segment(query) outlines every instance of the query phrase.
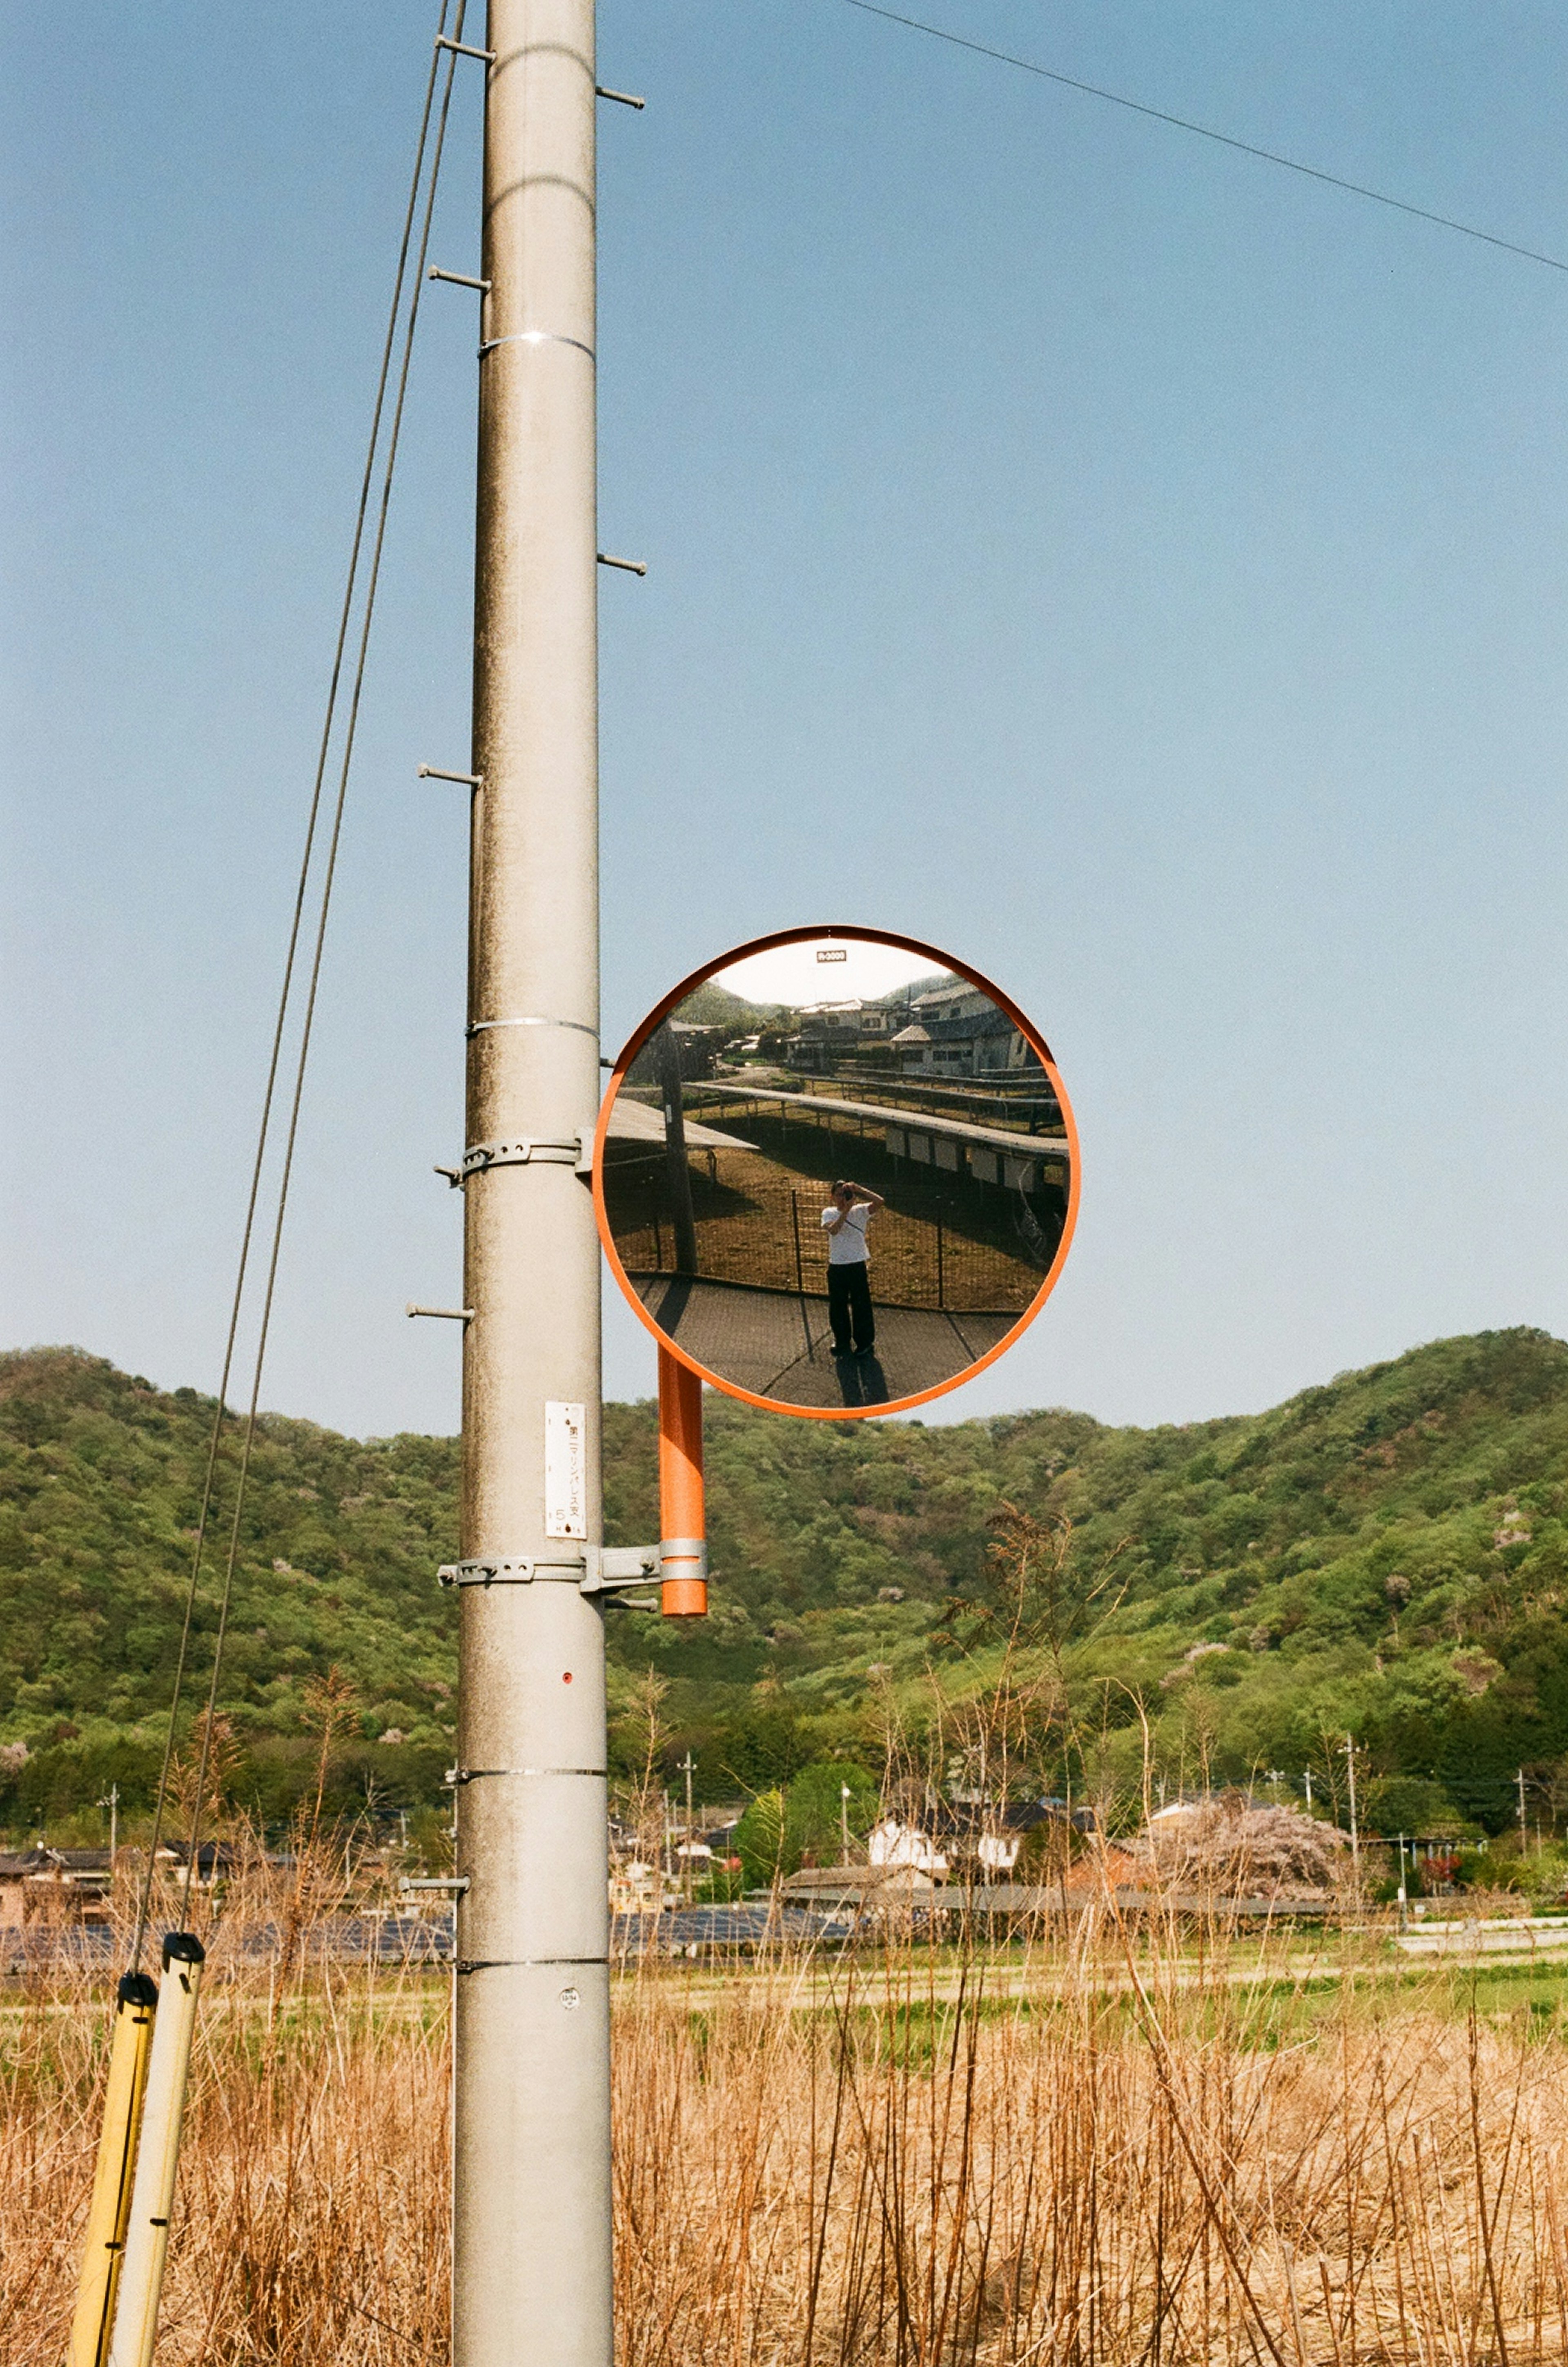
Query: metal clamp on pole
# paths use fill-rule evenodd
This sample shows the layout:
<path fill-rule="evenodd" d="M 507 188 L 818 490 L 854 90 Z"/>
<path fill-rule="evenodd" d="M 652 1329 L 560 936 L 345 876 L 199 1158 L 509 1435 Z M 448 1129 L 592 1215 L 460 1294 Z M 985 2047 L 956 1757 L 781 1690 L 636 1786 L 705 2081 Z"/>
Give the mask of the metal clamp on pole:
<path fill-rule="evenodd" d="M 544 1138 L 526 1137 L 509 1141 L 493 1141 L 476 1144 L 466 1148 L 457 1182 L 461 1183 L 493 1167 L 532 1164 L 570 1165 L 579 1175 L 592 1172 L 592 1130 L 581 1130 L 570 1138 Z"/>
<path fill-rule="evenodd" d="M 446 1589 L 502 1584 L 532 1584 L 536 1578 L 550 1580 L 558 1579 L 583 1582 L 590 1566 L 586 1554 L 573 1557 L 489 1557 L 466 1559 L 438 1568 L 438 1583 Z"/>
<path fill-rule="evenodd" d="M 662 1574 L 671 1579 L 689 1578 L 706 1583 L 708 1571 L 707 1546 L 705 1537 L 692 1538 L 673 1538 L 661 1541 L 659 1550 Z"/>
<path fill-rule="evenodd" d="M 437 1892 L 461 1895 L 469 1889 L 469 1878 L 466 1876 L 416 1878 L 405 1876 L 400 1879 L 398 1888 L 400 1893 Z"/>

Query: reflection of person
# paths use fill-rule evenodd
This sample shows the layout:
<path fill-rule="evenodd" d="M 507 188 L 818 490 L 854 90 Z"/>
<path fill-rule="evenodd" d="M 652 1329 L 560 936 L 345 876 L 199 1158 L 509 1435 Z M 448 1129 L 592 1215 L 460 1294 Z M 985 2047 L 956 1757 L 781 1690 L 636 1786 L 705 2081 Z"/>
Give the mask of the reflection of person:
<path fill-rule="evenodd" d="M 867 1229 L 871 1217 L 886 1205 L 880 1195 L 843 1179 L 831 1184 L 832 1205 L 822 1211 L 821 1223 L 828 1235 L 829 1312 L 835 1356 L 869 1356 L 874 1339 L 874 1320 L 869 1286 Z"/>

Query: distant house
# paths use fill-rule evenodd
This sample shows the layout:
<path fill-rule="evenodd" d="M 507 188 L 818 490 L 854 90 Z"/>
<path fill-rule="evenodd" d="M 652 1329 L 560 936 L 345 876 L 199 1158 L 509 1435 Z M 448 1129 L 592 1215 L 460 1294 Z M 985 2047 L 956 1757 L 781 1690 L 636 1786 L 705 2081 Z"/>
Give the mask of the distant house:
<path fill-rule="evenodd" d="M 792 1064 L 804 1070 L 819 1073 L 829 1070 L 838 1059 L 852 1053 L 859 1047 L 865 1007 L 858 1001 L 845 1001 L 804 1008 L 797 1015 L 796 1032 L 789 1037 L 788 1055 Z"/>
<path fill-rule="evenodd" d="M 58 1849 L 40 1845 L 26 1852 L 0 1855 L 0 1927 L 18 1928 L 38 1919 L 95 1920 L 107 1914 L 112 1878 L 111 1856 L 107 1849 Z"/>
<path fill-rule="evenodd" d="M 891 1038 L 906 1075 L 957 1078 L 1038 1070 L 1042 1065 L 1031 1043 L 1012 1021 L 985 992 L 955 979 L 949 986 L 917 996 L 911 1005 L 908 1024 Z"/>
<path fill-rule="evenodd" d="M 1019 1862 L 1026 1834 L 1043 1823 L 1061 1820 L 1065 1803 L 1042 1799 L 999 1803 L 978 1796 L 960 1795 L 956 1800 L 942 1805 L 934 1820 L 935 1831 L 952 1862 L 955 1879 L 992 1879 L 1011 1872 Z"/>
<path fill-rule="evenodd" d="M 731 1041 L 732 1030 L 724 1026 L 694 1024 L 672 1019 L 665 1024 L 676 1048 L 680 1075 L 684 1082 L 710 1081 L 716 1072 L 718 1059 Z M 658 1084 L 660 1081 L 660 1051 L 657 1035 L 640 1048 L 626 1075 L 630 1084 Z"/>
<path fill-rule="evenodd" d="M 868 1835 L 867 1852 L 870 1868 L 888 1872 L 909 1871 L 935 1880 L 946 1876 L 949 1862 L 927 1833 L 891 1816 L 884 1818 Z"/>
<path fill-rule="evenodd" d="M 784 1881 L 780 1896 L 786 1906 L 807 1908 L 825 1917 L 858 1922 L 863 1920 L 902 1917 L 938 1905 L 940 1893 L 931 1874 L 910 1865 L 805 1867 Z"/>
<path fill-rule="evenodd" d="M 230 1878 L 239 1871 L 243 1862 L 241 1851 L 230 1842 L 208 1841 L 198 1844 L 196 1855 L 195 1888 L 210 1890 L 219 1883 Z M 183 1869 L 188 1860 L 188 1843 L 175 1841 L 164 1843 L 159 1850 L 160 1861 L 167 1860 L 172 1866 Z"/>

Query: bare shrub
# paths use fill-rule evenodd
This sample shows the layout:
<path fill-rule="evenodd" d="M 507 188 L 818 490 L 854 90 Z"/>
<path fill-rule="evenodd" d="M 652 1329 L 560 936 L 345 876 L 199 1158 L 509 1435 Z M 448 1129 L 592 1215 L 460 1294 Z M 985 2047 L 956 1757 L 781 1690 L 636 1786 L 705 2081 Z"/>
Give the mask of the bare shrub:
<path fill-rule="evenodd" d="M 1263 1897 L 1280 1902 L 1326 1899 L 1342 1877 L 1348 1838 L 1339 1829 L 1288 1807 L 1250 1803 L 1244 1794 L 1229 1791 L 1158 1821 L 1144 1843 L 1164 1882 L 1208 1893 Z"/>

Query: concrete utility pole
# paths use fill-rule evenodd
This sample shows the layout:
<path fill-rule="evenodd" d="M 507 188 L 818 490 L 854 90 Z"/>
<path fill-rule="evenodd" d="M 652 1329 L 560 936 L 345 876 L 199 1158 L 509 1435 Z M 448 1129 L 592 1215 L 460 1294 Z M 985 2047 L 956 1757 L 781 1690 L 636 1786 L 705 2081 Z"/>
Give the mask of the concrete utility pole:
<path fill-rule="evenodd" d="M 692 1892 L 694 1861 L 692 1854 L 694 1818 L 694 1774 L 695 1763 L 694 1755 L 689 1746 L 682 1765 L 685 1779 L 685 1819 L 683 1867 L 685 1875 L 683 1888 L 689 1900 Z"/>
<path fill-rule="evenodd" d="M 591 1591 L 601 1533 L 600 1249 L 578 1138 L 593 1125 L 599 1099 L 595 417 L 595 77 L 593 0 L 490 0 L 486 86 L 478 482 L 465 1244 L 462 1513 L 457 1815 L 459 1881 L 455 2082 L 454 2367 L 609 2367 L 612 2359 L 607 1867 L 603 1611 Z"/>
<path fill-rule="evenodd" d="M 1528 1853 L 1528 1833 L 1525 1779 L 1524 1771 L 1520 1766 L 1516 1779 L 1518 1795 L 1518 1813 L 1521 1840 L 1521 1853 Z"/>
<path fill-rule="evenodd" d="M 1343 1746 L 1348 1764 L 1350 1827 L 1350 1839 L 1353 1866 L 1359 1877 L 1359 1847 L 1355 1775 L 1355 1745 L 1352 1738 L 1348 1733 Z"/>

